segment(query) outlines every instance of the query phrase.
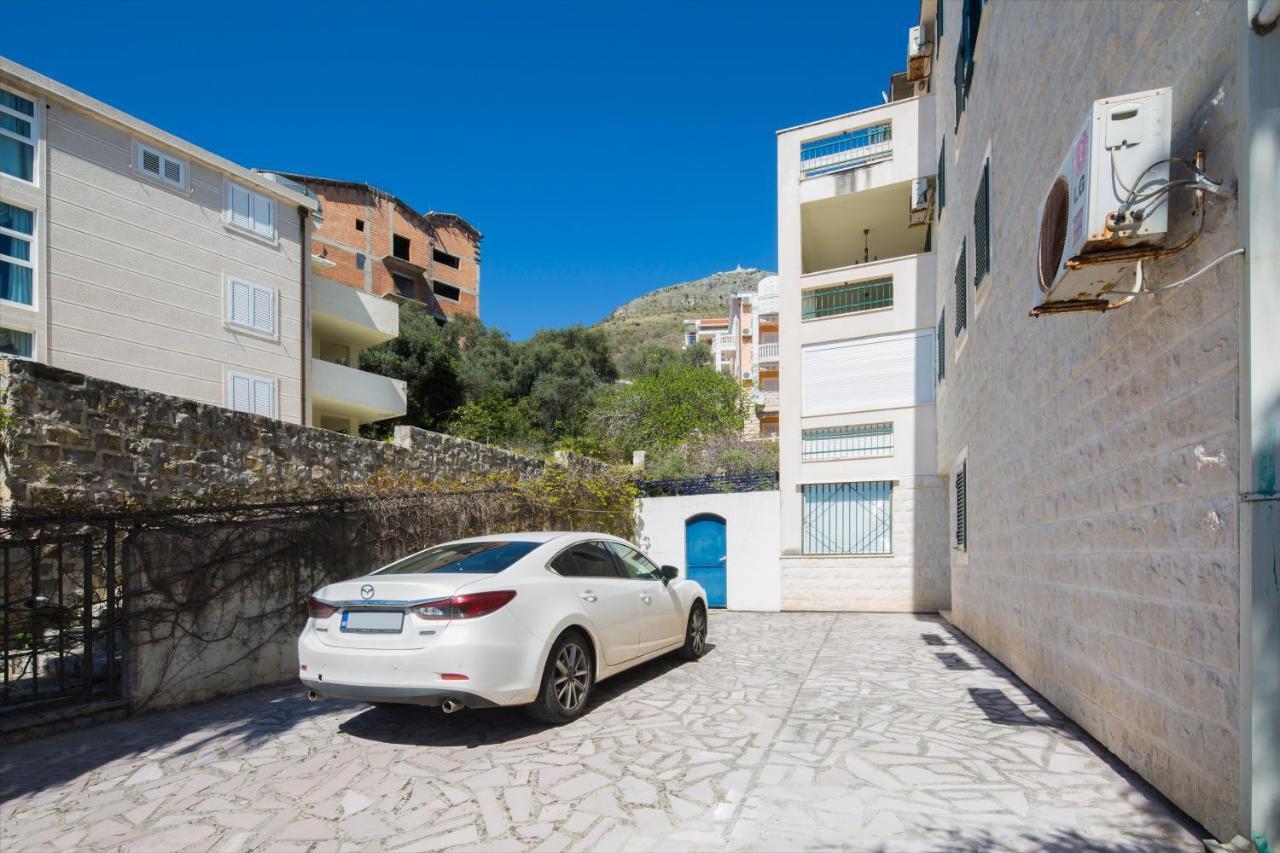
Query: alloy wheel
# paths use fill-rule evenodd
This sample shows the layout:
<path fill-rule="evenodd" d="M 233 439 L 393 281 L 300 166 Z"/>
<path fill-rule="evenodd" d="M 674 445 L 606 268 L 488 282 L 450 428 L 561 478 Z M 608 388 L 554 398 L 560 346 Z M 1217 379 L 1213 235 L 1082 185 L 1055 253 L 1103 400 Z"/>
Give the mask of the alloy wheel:
<path fill-rule="evenodd" d="M 588 689 L 590 672 L 586 654 L 577 643 L 568 643 L 561 650 L 557 657 L 553 682 L 557 702 L 564 711 L 572 712 L 578 709 L 585 699 Z"/>
<path fill-rule="evenodd" d="M 705 612 L 700 608 L 695 608 L 691 616 L 689 629 L 692 652 L 699 657 L 704 651 L 707 628 Z"/>

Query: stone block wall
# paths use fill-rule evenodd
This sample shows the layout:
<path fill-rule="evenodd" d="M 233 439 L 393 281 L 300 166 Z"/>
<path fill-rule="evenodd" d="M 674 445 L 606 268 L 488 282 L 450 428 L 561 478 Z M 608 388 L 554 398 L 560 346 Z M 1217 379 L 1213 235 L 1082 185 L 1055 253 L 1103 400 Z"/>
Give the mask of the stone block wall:
<path fill-rule="evenodd" d="M 892 554 L 883 556 L 783 556 L 781 560 L 782 610 L 846 610 L 884 612 L 933 612 L 950 607 L 950 590 L 945 543 L 946 494 L 938 477 L 913 477 L 895 483 L 892 496 Z"/>
<path fill-rule="evenodd" d="M 1040 202 L 1094 99 L 1163 87 L 1174 88 L 1173 154 L 1188 157 L 1204 147 L 1210 174 L 1233 187 L 1240 116 L 1234 98 L 1236 3 L 1130 3 L 992 2 L 983 9 L 971 88 L 957 132 L 952 81 L 963 4 L 948 0 L 934 83 L 946 151 L 946 203 L 934 241 L 941 258 L 938 291 L 949 325 L 955 316 L 953 271 L 962 239 L 969 242 L 969 322 L 962 347 L 948 328 L 946 377 L 939 390 L 939 466 L 948 477 L 967 450 L 968 549 L 952 553 L 953 614 L 956 624 L 1218 837 L 1229 838 L 1238 831 L 1239 706 L 1238 385 L 1240 263 L 1232 259 L 1185 286 L 1113 311 L 1032 319 Z M 1240 245 L 1236 202 L 1209 202 L 1204 236 L 1186 252 L 1144 265 L 1148 287 L 1174 281 Z M 992 262 L 990 275 L 975 294 L 972 282 L 974 197 L 986 157 L 991 157 Z M 1178 240 L 1193 227 L 1186 196 L 1176 197 L 1169 217 Z"/>
<path fill-rule="evenodd" d="M 98 506 L 222 492 L 253 500 L 313 494 L 327 488 L 361 482 L 375 475 L 402 475 L 434 481 L 460 481 L 497 472 L 537 477 L 549 463 L 543 459 L 411 427 L 397 427 L 393 442 L 381 442 L 273 420 L 131 387 L 27 361 L 0 359 L 0 408 L 3 412 L 4 451 L 0 466 L 0 505 L 42 506 L 70 499 Z M 571 456 L 567 464 L 587 470 L 604 470 L 602 463 Z"/>

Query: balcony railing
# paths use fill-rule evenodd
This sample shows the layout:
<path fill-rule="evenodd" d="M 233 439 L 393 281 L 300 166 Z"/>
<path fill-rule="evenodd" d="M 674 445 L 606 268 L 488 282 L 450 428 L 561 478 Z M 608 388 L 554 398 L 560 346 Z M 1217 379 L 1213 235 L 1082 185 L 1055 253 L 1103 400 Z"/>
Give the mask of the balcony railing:
<path fill-rule="evenodd" d="M 879 124 L 807 142 L 801 143 L 801 175 L 806 178 L 871 164 L 892 156 L 892 126 L 889 121 Z"/>
<path fill-rule="evenodd" d="M 762 362 L 771 362 L 779 360 L 779 343 L 763 343 L 758 345 L 757 350 L 757 359 Z"/>
<path fill-rule="evenodd" d="M 726 347 L 734 347 L 736 343 L 734 334 L 720 334 L 718 337 L 718 345 L 723 348 Z"/>
<path fill-rule="evenodd" d="M 766 315 L 779 313 L 779 298 L 776 294 L 767 296 L 759 296 L 757 299 L 757 311 L 758 315 Z"/>
<path fill-rule="evenodd" d="M 804 291 L 802 295 L 802 319 L 816 319 L 862 312 L 893 305 L 893 281 L 892 276 L 871 281 L 843 284 Z"/>

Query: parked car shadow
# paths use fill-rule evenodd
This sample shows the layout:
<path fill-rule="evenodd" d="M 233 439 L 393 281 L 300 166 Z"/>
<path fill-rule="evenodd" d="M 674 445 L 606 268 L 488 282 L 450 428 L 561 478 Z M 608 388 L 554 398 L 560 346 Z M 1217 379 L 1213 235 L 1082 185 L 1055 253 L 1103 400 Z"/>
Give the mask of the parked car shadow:
<path fill-rule="evenodd" d="M 438 709 L 411 705 L 386 705 L 369 708 L 341 723 L 338 730 L 352 737 L 389 744 L 434 747 L 478 747 L 503 744 L 533 736 L 548 730 L 548 725 L 533 720 L 521 707 L 513 707 L 467 710 L 447 715 Z M 628 692 L 682 667 L 697 664 L 672 655 L 667 655 L 634 667 L 597 684 L 586 715 L 588 719 L 595 708 L 613 701 L 624 700 Z M 715 644 L 707 643 L 705 657 L 714 652 Z"/>

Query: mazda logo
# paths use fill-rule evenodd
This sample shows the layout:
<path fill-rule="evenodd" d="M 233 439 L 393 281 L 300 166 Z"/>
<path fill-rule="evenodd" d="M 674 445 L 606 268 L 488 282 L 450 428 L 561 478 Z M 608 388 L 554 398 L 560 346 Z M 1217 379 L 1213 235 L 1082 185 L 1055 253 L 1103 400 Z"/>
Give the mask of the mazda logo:
<path fill-rule="evenodd" d="M 375 593 L 374 587 L 370 584 L 366 584 L 361 587 L 360 592 L 362 598 L 366 600 L 372 599 Z"/>

